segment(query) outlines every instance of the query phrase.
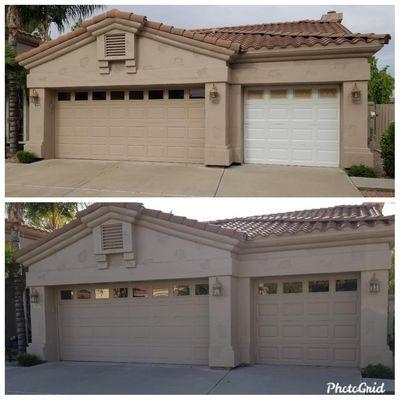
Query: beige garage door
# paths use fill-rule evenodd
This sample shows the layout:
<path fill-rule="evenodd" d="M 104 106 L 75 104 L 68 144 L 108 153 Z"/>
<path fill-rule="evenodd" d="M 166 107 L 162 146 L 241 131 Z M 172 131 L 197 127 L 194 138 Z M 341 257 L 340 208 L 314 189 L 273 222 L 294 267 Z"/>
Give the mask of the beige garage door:
<path fill-rule="evenodd" d="M 360 327 L 359 282 L 357 276 L 318 276 L 281 279 L 263 279 L 257 280 L 255 294 L 256 300 L 255 315 L 256 357 L 258 363 L 313 365 L 346 366 L 359 366 L 359 333 Z"/>
<path fill-rule="evenodd" d="M 205 120 L 204 101 L 204 88 L 184 88 L 186 89 L 140 90 L 111 91 L 107 90 L 72 92 L 57 92 L 56 97 L 55 124 L 55 158 L 99 159 L 104 160 L 127 160 L 194 163 L 202 163 L 204 159 L 204 124 Z"/>
<path fill-rule="evenodd" d="M 57 290 L 59 327 L 60 360 L 90 361 L 139 362 L 191 364 L 208 364 L 208 350 L 209 336 L 208 285 L 207 281 L 184 281 L 180 282 L 159 282 L 155 283 L 84 286 L 74 287 L 62 287 Z"/>

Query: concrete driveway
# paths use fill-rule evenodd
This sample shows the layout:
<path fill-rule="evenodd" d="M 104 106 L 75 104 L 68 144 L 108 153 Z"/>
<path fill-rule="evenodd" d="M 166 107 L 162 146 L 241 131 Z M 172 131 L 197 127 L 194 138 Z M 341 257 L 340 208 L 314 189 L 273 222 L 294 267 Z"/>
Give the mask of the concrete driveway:
<path fill-rule="evenodd" d="M 6 163 L 6 197 L 91 197 L 184 196 L 211 197 L 217 196 L 234 197 L 275 197 L 288 196 L 359 197 L 361 194 L 342 169 L 334 168 L 298 167 L 285 166 L 253 165 L 232 166 L 228 168 L 195 165 L 101 161 L 52 159 L 30 164 Z"/>
<path fill-rule="evenodd" d="M 326 383 L 331 382 L 339 382 L 342 386 L 350 384 L 357 385 L 361 382 L 360 371 L 356 368 L 257 365 L 245 367 L 239 367 L 232 370 L 210 369 L 204 366 L 114 363 L 88 362 L 52 362 L 32 367 L 20 367 L 6 366 L 5 376 L 6 394 L 326 394 Z"/>

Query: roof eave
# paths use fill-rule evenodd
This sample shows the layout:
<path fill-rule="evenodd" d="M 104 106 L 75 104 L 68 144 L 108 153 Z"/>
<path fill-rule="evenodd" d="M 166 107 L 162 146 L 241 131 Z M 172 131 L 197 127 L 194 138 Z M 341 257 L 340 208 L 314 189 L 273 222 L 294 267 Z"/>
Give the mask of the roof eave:
<path fill-rule="evenodd" d="M 250 49 L 232 57 L 232 63 L 262 62 L 265 61 L 290 60 L 301 59 L 326 58 L 343 58 L 366 57 L 373 55 L 385 45 L 379 41 L 375 41 L 368 43 L 346 44 L 336 45 L 338 44 L 332 44 L 325 46 L 321 45 L 292 47 L 268 49 L 269 48 L 254 49 Z"/>

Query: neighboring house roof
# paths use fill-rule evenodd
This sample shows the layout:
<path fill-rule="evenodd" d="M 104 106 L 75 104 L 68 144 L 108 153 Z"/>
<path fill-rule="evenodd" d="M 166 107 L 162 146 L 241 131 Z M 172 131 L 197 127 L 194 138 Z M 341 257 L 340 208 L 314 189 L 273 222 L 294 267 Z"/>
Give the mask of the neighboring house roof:
<path fill-rule="evenodd" d="M 48 235 L 51 231 L 41 227 L 37 227 L 26 224 L 21 224 L 20 227 L 20 233 L 22 237 L 30 239 L 39 239 L 44 237 Z M 11 232 L 10 231 L 10 223 L 6 218 L 5 225 L 5 230 L 6 234 Z"/>
<path fill-rule="evenodd" d="M 299 233 L 321 232 L 325 232 L 329 230 L 341 230 L 345 228 L 358 229 L 364 226 L 371 227 L 378 225 L 394 225 L 394 215 L 388 216 L 383 216 L 382 211 L 383 203 L 365 203 L 361 205 L 347 205 L 324 208 L 273 214 L 260 215 L 256 216 L 212 221 L 210 223 L 244 233 L 249 240 L 259 237 L 281 236 L 287 234 L 291 235 Z"/>
<path fill-rule="evenodd" d="M 29 33 L 22 30 L 18 30 L 17 35 L 17 42 L 23 44 L 34 47 L 35 48 L 44 42 L 41 39 Z M 8 29 L 6 26 L 5 35 L 6 40 L 8 40 Z"/>
<path fill-rule="evenodd" d="M 355 44 L 361 42 L 368 43 L 377 41 L 381 44 L 386 44 L 390 39 L 390 35 L 386 34 L 379 35 L 371 33 L 364 34 L 358 33 L 353 33 L 337 21 L 327 20 L 306 20 L 294 22 L 249 25 L 219 28 L 206 28 L 189 30 L 176 28 L 159 22 L 150 21 L 144 16 L 113 9 L 83 22 L 81 27 L 44 44 L 17 57 L 17 61 L 21 61 L 87 32 L 87 28 L 108 18 L 116 18 L 128 20 L 138 23 L 144 28 L 149 28 L 180 36 L 232 50 L 237 53 L 246 51 L 250 49 L 273 48 L 280 48 L 321 45 L 325 46 L 332 44 L 340 45 L 344 43 Z"/>

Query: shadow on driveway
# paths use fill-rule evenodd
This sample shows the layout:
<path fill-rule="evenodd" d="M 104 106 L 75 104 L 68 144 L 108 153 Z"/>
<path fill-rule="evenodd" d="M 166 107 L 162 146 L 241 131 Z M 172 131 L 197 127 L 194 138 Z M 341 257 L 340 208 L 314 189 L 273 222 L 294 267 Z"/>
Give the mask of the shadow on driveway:
<path fill-rule="evenodd" d="M 33 367 L 24 367 L 6 366 L 6 394 L 326 394 L 326 386 L 328 382 L 338 382 L 342 385 L 350 384 L 357 385 L 361 382 L 360 371 L 356 368 L 258 365 L 243 367 L 239 367 L 232 370 L 211 369 L 206 366 L 147 364 L 88 362 L 67 362 L 62 361 L 46 363 Z"/>

